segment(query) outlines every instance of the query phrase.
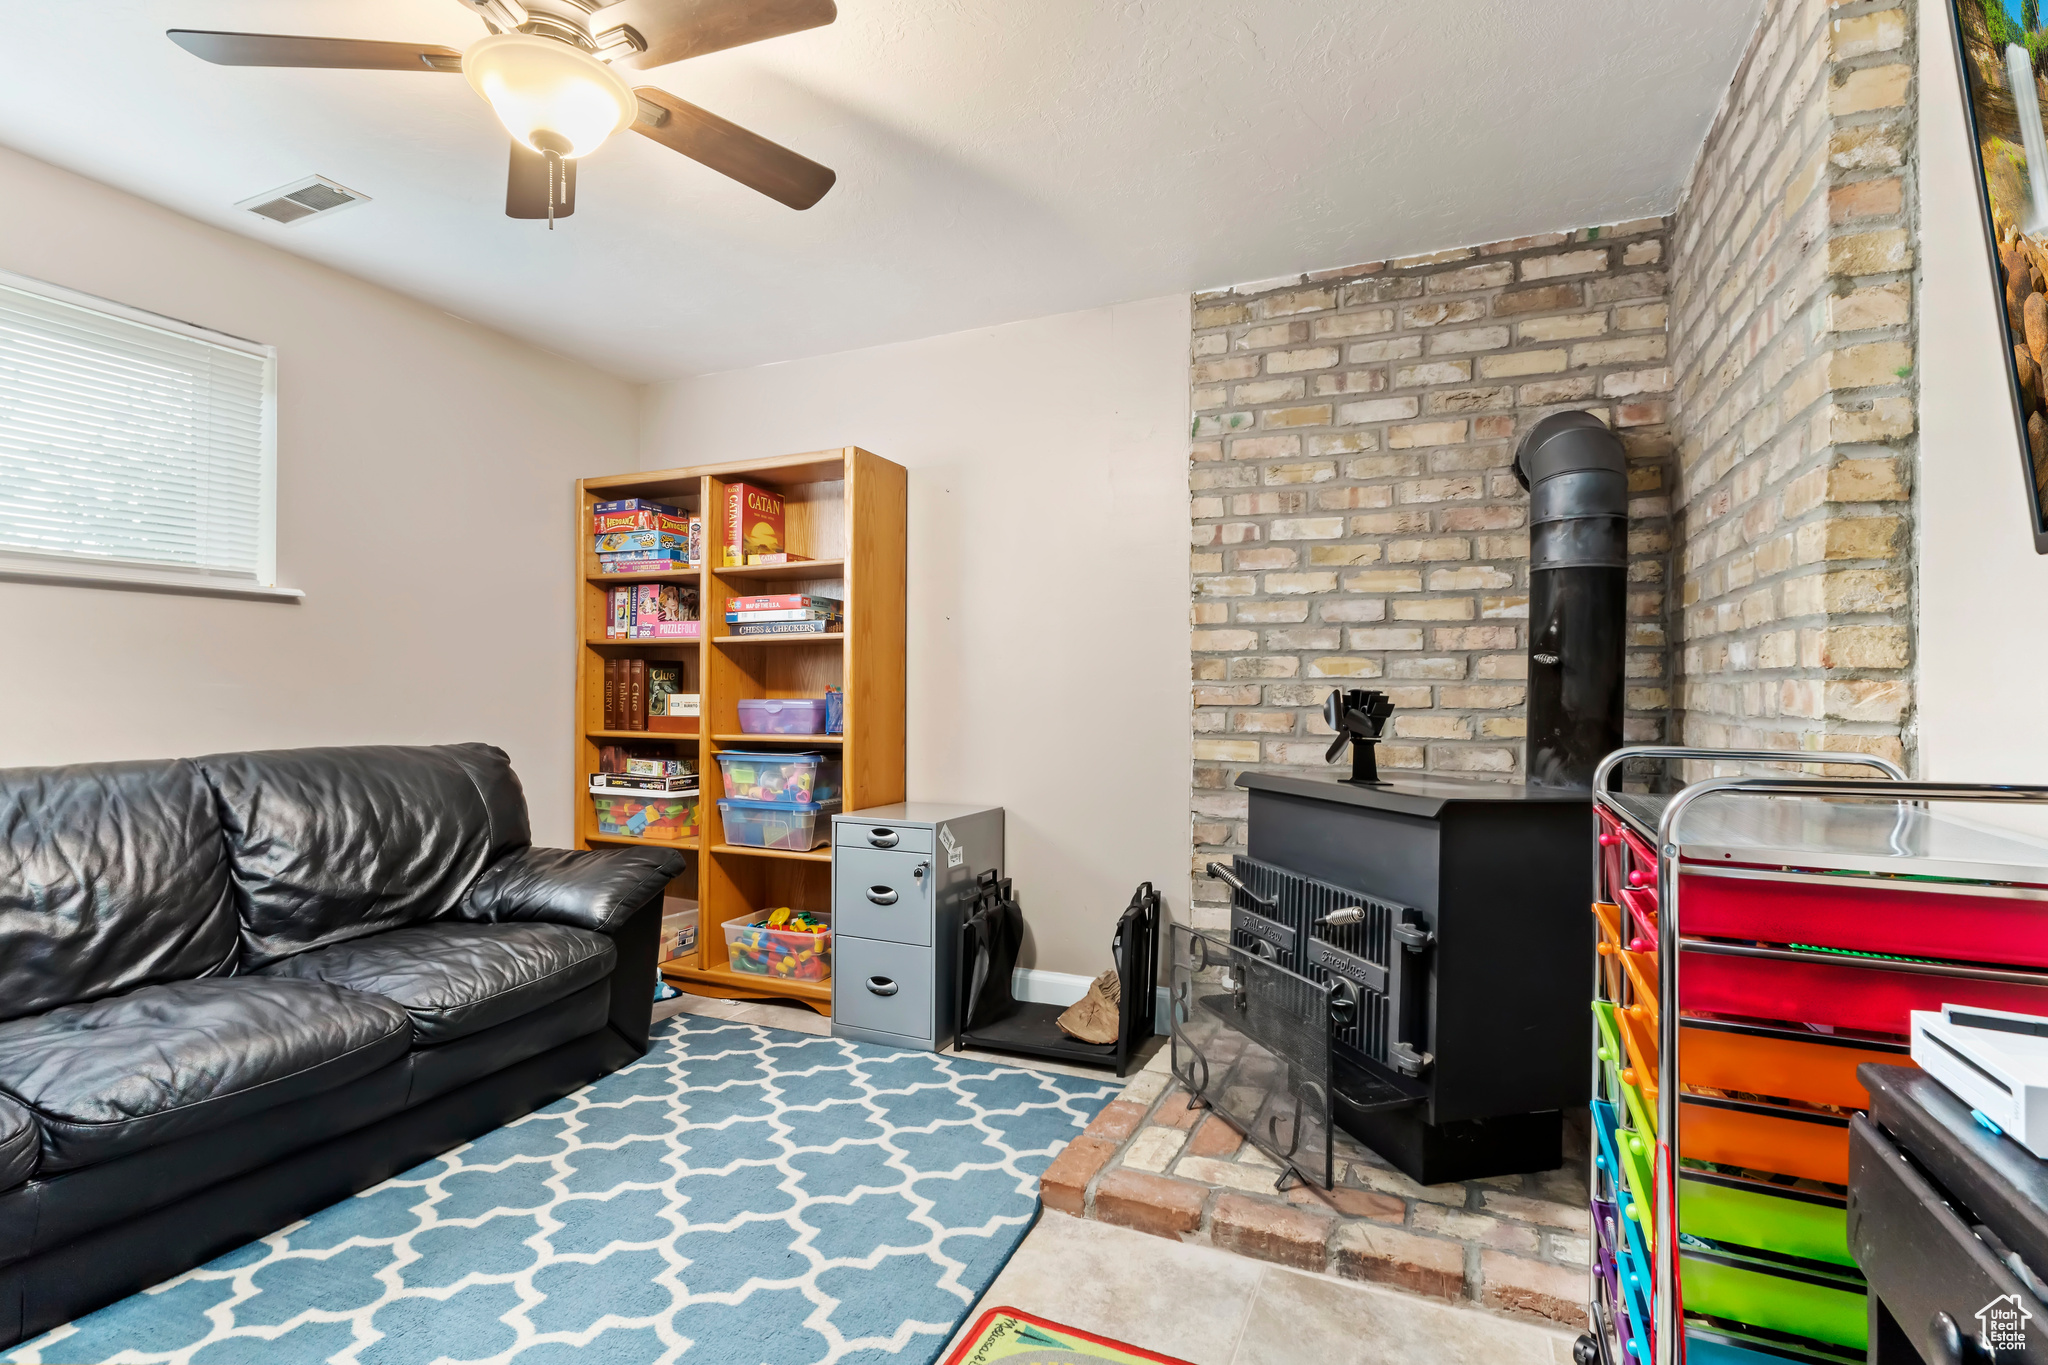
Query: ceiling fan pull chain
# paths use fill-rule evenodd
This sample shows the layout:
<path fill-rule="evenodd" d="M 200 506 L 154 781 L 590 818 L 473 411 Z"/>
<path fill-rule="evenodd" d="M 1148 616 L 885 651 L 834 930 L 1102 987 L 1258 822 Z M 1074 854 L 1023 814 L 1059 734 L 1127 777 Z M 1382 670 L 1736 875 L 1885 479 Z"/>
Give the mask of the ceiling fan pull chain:
<path fill-rule="evenodd" d="M 553 232 L 556 210 L 560 197 L 561 158 L 557 152 L 550 150 L 544 153 L 548 169 L 548 230 Z"/>

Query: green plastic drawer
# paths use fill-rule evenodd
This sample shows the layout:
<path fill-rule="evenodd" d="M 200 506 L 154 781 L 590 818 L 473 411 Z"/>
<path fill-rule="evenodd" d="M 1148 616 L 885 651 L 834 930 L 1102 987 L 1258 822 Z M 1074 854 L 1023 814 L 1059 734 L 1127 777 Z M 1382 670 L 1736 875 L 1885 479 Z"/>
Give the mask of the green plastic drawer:
<path fill-rule="evenodd" d="M 1844 1266 L 1854 1265 L 1846 1245 L 1846 1208 L 1843 1200 L 1794 1190 L 1770 1192 L 1750 1182 L 1690 1174 L 1681 1177 L 1679 1213 L 1682 1233 L 1718 1244 L 1751 1248 Z"/>
<path fill-rule="evenodd" d="M 1864 1287 L 1859 1278 L 1829 1274 L 1826 1268 L 1811 1263 L 1800 1269 L 1715 1253 L 1684 1251 L 1681 1256 L 1681 1285 L 1686 1313 L 1731 1320 L 1755 1328 L 1784 1332 L 1860 1351 L 1867 1348 L 1867 1305 Z"/>
<path fill-rule="evenodd" d="M 1646 1211 L 1656 1208 L 1652 1161 L 1653 1145 L 1636 1130 L 1621 1128 L 1614 1132 L 1614 1141 L 1627 1183 Z"/>
<path fill-rule="evenodd" d="M 1603 1063 L 1615 1098 L 1623 1104 L 1634 1126 L 1640 1131 L 1653 1135 L 1657 1132 L 1655 1108 L 1647 1102 L 1641 1089 L 1621 1079 L 1621 1070 L 1627 1063 L 1611 1003 L 1595 999 L 1592 1003 L 1598 1028 L 1599 1040 L 1598 1054 Z"/>

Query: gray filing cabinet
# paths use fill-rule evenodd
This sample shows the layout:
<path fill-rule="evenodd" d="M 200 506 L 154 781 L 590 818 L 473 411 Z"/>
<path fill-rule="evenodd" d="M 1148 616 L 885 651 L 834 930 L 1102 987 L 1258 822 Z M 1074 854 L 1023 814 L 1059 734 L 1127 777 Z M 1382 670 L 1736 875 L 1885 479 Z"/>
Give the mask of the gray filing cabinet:
<path fill-rule="evenodd" d="M 957 1032 L 957 974 L 960 926 L 973 897 L 978 874 L 991 870 L 1002 876 L 1004 843 L 1003 809 L 962 804 L 904 803 L 844 813 L 833 817 L 833 1036 L 902 1047 L 943 1051 Z"/>

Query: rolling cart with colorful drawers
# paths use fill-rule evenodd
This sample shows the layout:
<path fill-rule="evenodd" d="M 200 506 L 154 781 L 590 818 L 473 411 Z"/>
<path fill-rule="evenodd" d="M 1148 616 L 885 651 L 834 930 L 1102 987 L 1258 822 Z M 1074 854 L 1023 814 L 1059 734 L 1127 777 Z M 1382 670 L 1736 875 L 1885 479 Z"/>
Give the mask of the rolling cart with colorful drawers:
<path fill-rule="evenodd" d="M 1815 755 L 1642 746 L 1610 754 L 1595 777 L 1596 1059 L 1593 1070 L 1591 1331 L 1576 1346 L 1578 1365 L 1760 1365 L 1770 1362 L 1863 1362 L 1869 1331 L 1865 1284 L 1848 1250 L 1849 1117 L 1871 1103 L 1855 1072 L 1861 1062 L 1908 1065 L 1908 1013 L 1957 1002 L 2048 1015 L 2048 843 L 1974 822 L 1948 803 L 2044 801 L 2048 789 L 1913 783 L 1884 759 L 1830 753 L 1827 763 L 1878 770 L 1880 780 L 1715 777 L 1662 796 L 1608 790 L 1623 762 L 1814 763 Z"/>

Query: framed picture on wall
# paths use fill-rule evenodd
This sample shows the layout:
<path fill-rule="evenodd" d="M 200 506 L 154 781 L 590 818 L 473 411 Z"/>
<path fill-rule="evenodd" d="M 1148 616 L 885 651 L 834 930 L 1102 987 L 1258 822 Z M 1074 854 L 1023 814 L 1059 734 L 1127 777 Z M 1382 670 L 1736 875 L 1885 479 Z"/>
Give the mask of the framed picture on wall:
<path fill-rule="evenodd" d="M 2003 355 L 2023 476 L 2024 505 L 2037 553 L 2048 553 L 2048 346 L 2048 133 L 2044 133 L 2044 108 L 2048 108 L 2048 30 L 2042 26 L 2041 0 L 1947 0 L 1956 35 L 1982 222 L 1990 248 L 1994 293 L 1987 301 L 1995 309 L 2005 343 Z"/>

